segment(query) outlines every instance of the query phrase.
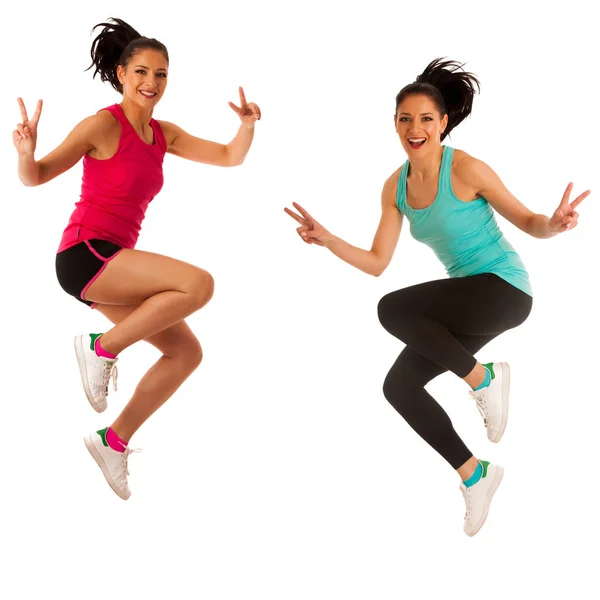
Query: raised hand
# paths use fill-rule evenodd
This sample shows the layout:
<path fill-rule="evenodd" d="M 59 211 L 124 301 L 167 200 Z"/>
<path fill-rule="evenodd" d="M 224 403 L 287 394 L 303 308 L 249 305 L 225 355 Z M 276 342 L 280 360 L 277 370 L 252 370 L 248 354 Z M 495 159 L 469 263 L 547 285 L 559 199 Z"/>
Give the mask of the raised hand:
<path fill-rule="evenodd" d="M 256 121 L 261 119 L 261 112 L 258 106 L 254 103 L 247 103 L 244 92 L 242 87 L 239 87 L 240 101 L 241 106 L 239 107 L 231 102 L 229 102 L 229 105 L 239 117 L 242 122 L 248 127 L 253 127 Z"/>
<path fill-rule="evenodd" d="M 27 113 L 23 100 L 18 97 L 18 102 L 21 114 L 22 122 L 18 124 L 16 129 L 13 133 L 13 141 L 17 152 L 21 155 L 33 155 L 35 151 L 37 139 L 37 128 L 41 113 L 43 104 L 42 100 L 38 101 L 36 109 L 31 119 L 29 119 Z"/>
<path fill-rule="evenodd" d="M 548 224 L 549 230 L 553 233 L 561 233 L 567 230 L 571 230 L 577 225 L 579 215 L 575 209 L 591 192 L 590 189 L 584 192 L 571 202 L 569 202 L 570 195 L 573 187 L 573 183 L 569 183 L 565 191 L 559 206 L 550 219 Z"/>
<path fill-rule="evenodd" d="M 298 204 L 294 202 L 292 204 L 300 214 L 298 214 L 287 207 L 283 210 L 301 225 L 296 230 L 305 243 L 314 244 L 321 246 L 325 246 L 327 242 L 331 241 L 334 236 L 314 219 L 309 213 Z"/>

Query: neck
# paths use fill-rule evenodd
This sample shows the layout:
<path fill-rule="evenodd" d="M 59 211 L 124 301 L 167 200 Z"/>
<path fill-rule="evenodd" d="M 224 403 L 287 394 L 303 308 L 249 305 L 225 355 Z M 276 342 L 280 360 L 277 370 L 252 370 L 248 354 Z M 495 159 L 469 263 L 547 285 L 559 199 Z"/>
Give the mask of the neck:
<path fill-rule="evenodd" d="M 438 177 L 440 171 L 443 153 L 443 146 L 440 145 L 439 147 L 430 149 L 432 150 L 426 154 L 409 158 L 410 164 L 410 173 L 412 177 L 421 180 L 425 180 Z"/>
<path fill-rule="evenodd" d="M 120 105 L 127 118 L 136 130 L 141 131 L 143 127 L 148 125 L 152 117 L 153 112 L 153 108 L 145 109 L 134 103 L 124 98 Z"/>

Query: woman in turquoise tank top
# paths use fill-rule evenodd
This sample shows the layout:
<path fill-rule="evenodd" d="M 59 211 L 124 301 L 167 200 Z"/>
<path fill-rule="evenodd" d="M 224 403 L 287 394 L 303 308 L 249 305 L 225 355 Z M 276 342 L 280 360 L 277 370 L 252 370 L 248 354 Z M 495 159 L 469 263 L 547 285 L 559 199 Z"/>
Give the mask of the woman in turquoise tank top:
<path fill-rule="evenodd" d="M 500 231 L 494 215 L 494 209 L 520 229 L 536 238 L 549 238 L 577 226 L 577 206 L 590 192 L 586 191 L 570 203 L 572 184 L 568 185 L 558 207 L 551 217 L 531 212 L 509 192 L 491 167 L 463 152 L 441 144 L 448 134 L 471 113 L 474 94 L 479 90 L 479 81 L 455 62 L 437 59 L 412 83 L 402 89 L 396 98 L 395 127 L 408 159 L 383 185 L 381 219 L 370 250 L 354 247 L 325 229 L 300 205 L 293 203 L 298 212 L 285 209 L 300 225 L 296 230 L 306 243 L 323 246 L 350 265 L 378 277 L 391 262 L 405 216 L 414 238 L 430 247 L 445 267 L 450 278 L 412 286 L 383 296 L 378 307 L 379 320 L 388 331 L 406 344 L 384 381 L 383 394 L 410 426 L 458 472 L 466 505 L 464 532 L 471 537 L 480 530 L 487 516 L 490 502 L 503 476 L 503 467 L 476 458 L 454 430 L 448 415 L 425 389 L 427 383 L 448 369 L 471 386 L 470 394 L 483 418 L 489 441 L 499 443 L 507 425 L 510 375 L 507 362 L 480 363 L 473 355 L 497 335 L 526 321 L 532 307 L 532 294 L 528 274 L 522 260 Z"/>

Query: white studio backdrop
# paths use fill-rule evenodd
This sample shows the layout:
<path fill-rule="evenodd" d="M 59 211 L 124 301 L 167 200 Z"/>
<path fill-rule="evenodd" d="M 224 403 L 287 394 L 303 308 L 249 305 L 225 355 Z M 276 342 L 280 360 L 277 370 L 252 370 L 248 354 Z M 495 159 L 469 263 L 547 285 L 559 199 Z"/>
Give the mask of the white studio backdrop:
<path fill-rule="evenodd" d="M 95 600 L 114 593 L 136 599 L 380 600 L 486 596 L 593 597 L 593 549 L 599 531 L 593 489 L 597 456 L 598 248 L 598 137 L 595 30 L 583 0 L 554 5 L 540 2 L 366 3 L 302 2 L 161 3 L 129 1 L 88 3 L 59 1 L 28 6 L 25 22 L 18 6 L 8 10 L 1 42 L 6 75 L 1 98 L 2 232 L 2 339 L 0 597 L 15 600 L 54 597 Z M 580 227 L 553 240 L 533 240 L 498 216 L 502 229 L 528 266 L 535 294 L 533 313 L 525 324 L 495 340 L 478 355 L 485 360 L 507 360 L 512 366 L 511 420 L 502 444 L 492 447 L 464 383 L 446 374 L 429 386 L 475 455 L 505 465 L 506 474 L 484 529 L 472 540 L 461 532 L 464 507 L 456 474 L 387 404 L 380 386 L 402 346 L 378 324 L 377 300 L 389 291 L 446 275 L 431 251 L 412 240 L 406 225 L 393 262 L 382 276 L 374 279 L 344 264 L 324 249 L 303 245 L 283 207 L 297 200 L 334 233 L 359 246 L 369 247 L 380 216 L 380 193 L 384 180 L 406 159 L 393 128 L 394 95 L 438 55 L 466 62 L 483 84 L 471 118 L 456 129 L 448 143 L 490 163 L 517 197 L 534 211 L 551 215 L 571 179 L 577 194 L 591 187 L 592 195 L 580 206 Z M 87 71 L 92 26 L 114 15 L 168 45 L 171 61 L 168 90 L 153 116 L 174 122 L 198 136 L 227 143 L 239 126 L 226 101 L 237 101 L 238 84 L 263 110 L 253 146 L 242 168 L 220 169 L 165 157 L 165 186 L 149 208 L 137 248 L 163 253 L 208 269 L 217 281 L 211 304 L 188 320 L 204 346 L 205 362 L 183 387 L 135 436 L 131 445 L 145 450 L 130 459 L 132 498 L 126 504 L 113 494 L 84 448 L 82 436 L 111 423 L 159 353 L 140 343 L 121 354 L 118 391 L 103 416 L 94 414 L 84 397 L 71 344 L 74 334 L 107 329 L 106 319 L 62 292 L 54 276 L 54 255 L 79 191 L 82 164 L 40 188 L 25 188 L 18 180 L 11 134 L 19 115 L 16 97 L 22 96 L 31 112 L 43 97 L 37 158 L 52 150 L 80 120 L 121 98 Z"/>

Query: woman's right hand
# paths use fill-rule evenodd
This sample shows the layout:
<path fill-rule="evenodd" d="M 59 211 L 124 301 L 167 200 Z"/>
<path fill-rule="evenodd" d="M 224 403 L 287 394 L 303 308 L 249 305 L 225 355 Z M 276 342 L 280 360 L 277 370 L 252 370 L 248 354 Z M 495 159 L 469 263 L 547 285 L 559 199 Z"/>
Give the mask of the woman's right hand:
<path fill-rule="evenodd" d="M 284 211 L 298 222 L 301 225 L 296 230 L 302 239 L 309 244 L 315 244 L 320 246 L 324 246 L 329 242 L 333 240 L 334 236 L 314 219 L 308 212 L 295 202 L 292 203 L 300 215 L 291 210 L 286 207 Z"/>
<path fill-rule="evenodd" d="M 42 100 L 38 101 L 36 109 L 31 119 L 29 119 L 27 113 L 23 100 L 18 97 L 18 102 L 21 114 L 22 122 L 17 124 L 17 128 L 13 133 L 13 141 L 17 151 L 20 156 L 33 156 L 36 148 L 37 134 L 37 128 L 43 104 Z"/>

